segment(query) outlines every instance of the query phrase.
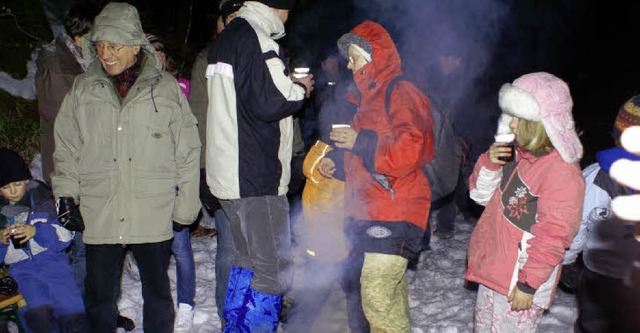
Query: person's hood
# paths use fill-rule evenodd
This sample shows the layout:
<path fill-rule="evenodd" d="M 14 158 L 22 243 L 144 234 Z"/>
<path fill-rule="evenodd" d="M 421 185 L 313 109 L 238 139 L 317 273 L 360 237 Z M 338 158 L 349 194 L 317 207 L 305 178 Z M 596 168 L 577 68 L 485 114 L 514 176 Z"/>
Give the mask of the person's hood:
<path fill-rule="evenodd" d="M 369 80 L 378 84 L 385 84 L 395 77 L 402 74 L 401 63 L 401 59 L 394 42 L 389 34 L 382 26 L 375 22 L 371 21 L 365 21 L 354 28 L 348 33 L 342 36 L 338 42 L 339 49 L 342 56 L 348 59 L 348 48 L 349 44 L 354 43 L 371 54 L 371 61 L 354 74 L 354 80 L 358 83 L 359 89 L 362 89 L 361 83 L 370 84 Z"/>
<path fill-rule="evenodd" d="M 151 66 L 161 70 L 162 65 L 156 53 L 155 49 L 148 41 L 142 28 L 137 9 L 128 3 L 112 2 L 107 5 L 95 19 L 90 38 L 91 42 L 107 41 L 123 45 L 139 45 L 146 56 L 146 66 Z"/>
<path fill-rule="evenodd" d="M 238 11 L 237 17 L 241 17 L 248 21 L 254 29 L 259 29 L 265 31 L 272 39 L 277 40 L 285 36 L 285 26 L 272 9 L 266 5 L 262 3 L 254 1 L 246 1 L 243 6 Z"/>

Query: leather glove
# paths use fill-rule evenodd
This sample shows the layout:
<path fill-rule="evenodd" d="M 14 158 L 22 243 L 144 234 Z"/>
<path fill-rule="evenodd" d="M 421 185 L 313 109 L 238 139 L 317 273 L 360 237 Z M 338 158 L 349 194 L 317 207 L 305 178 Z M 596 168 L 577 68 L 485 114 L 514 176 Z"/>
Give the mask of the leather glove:
<path fill-rule="evenodd" d="M 186 228 L 187 228 L 190 226 L 182 224 L 173 221 L 173 231 L 178 232 L 180 232 Z"/>
<path fill-rule="evenodd" d="M 85 228 L 83 219 L 77 206 L 75 203 L 73 198 L 69 197 L 60 197 L 56 203 L 56 208 L 59 222 L 63 225 L 62 226 L 71 231 L 75 231 L 82 232 Z"/>
<path fill-rule="evenodd" d="M 211 192 L 206 182 L 206 176 L 204 175 L 204 171 L 202 171 L 201 176 L 199 196 L 202 204 L 205 209 L 206 209 L 210 216 L 213 216 L 215 211 L 222 208 L 219 201 Z"/>

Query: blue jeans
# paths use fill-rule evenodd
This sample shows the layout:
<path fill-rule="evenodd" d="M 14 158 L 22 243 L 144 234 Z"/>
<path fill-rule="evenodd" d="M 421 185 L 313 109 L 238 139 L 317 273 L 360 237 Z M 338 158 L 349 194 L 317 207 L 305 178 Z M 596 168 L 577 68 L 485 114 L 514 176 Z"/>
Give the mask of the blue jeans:
<path fill-rule="evenodd" d="M 195 266 L 192 248 L 190 240 L 189 228 L 185 227 L 181 232 L 174 231 L 174 237 L 171 250 L 176 263 L 176 273 L 177 277 L 176 282 L 177 297 L 178 303 L 184 303 L 193 306 L 194 304 L 195 288 Z"/>
<path fill-rule="evenodd" d="M 75 236 L 71 243 L 69 257 L 70 264 L 74 272 L 75 280 L 77 285 L 80 290 L 82 298 L 84 299 L 85 293 L 86 262 L 86 250 L 85 245 L 82 238 L 83 234 L 82 232 L 75 232 Z"/>
<path fill-rule="evenodd" d="M 231 266 L 237 255 L 237 252 L 231 231 L 229 220 L 222 209 L 219 209 L 214 212 L 215 223 L 215 227 L 217 231 L 217 250 L 215 258 L 215 278 L 216 282 L 215 291 L 215 299 L 219 317 L 223 320 L 223 311 L 225 300 L 225 295 L 228 283 Z"/>

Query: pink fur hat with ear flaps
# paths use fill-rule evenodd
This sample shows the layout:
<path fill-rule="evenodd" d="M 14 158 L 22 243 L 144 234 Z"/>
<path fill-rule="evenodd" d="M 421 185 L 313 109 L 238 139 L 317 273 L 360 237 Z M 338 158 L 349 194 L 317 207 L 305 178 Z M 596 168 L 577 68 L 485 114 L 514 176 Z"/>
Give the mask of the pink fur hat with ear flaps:
<path fill-rule="evenodd" d="M 499 93 L 499 105 L 503 112 L 500 118 L 498 126 L 498 133 L 507 133 L 511 132 L 509 125 L 512 116 L 532 121 L 538 121 L 542 123 L 551 142 L 566 163 L 577 163 L 583 156 L 583 148 L 576 132 L 572 112 L 573 103 L 568 85 L 562 80 L 552 74 L 544 72 L 537 72 L 524 75 L 515 80 L 512 84 L 507 83 L 502 86 Z"/>

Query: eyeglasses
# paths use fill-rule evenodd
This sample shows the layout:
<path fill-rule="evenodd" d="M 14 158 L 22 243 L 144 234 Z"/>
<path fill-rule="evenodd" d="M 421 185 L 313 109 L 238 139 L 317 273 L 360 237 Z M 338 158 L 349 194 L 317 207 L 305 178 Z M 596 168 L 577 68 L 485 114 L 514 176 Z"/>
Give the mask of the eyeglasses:
<path fill-rule="evenodd" d="M 98 53 L 103 53 L 105 50 L 108 51 L 112 54 L 118 54 L 118 52 L 125 46 L 123 45 L 111 43 L 94 43 L 95 48 Z"/>

